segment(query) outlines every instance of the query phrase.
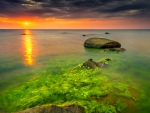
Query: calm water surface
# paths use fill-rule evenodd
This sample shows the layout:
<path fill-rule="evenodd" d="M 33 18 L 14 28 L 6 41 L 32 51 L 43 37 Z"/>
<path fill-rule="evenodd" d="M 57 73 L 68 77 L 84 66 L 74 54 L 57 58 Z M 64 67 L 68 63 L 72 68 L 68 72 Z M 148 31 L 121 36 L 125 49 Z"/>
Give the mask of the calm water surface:
<path fill-rule="evenodd" d="M 89 58 L 93 58 L 96 61 L 107 57 L 112 59 L 112 67 L 110 67 L 113 72 L 108 72 L 108 76 L 111 80 L 116 81 L 122 81 L 131 84 L 135 84 L 146 92 L 147 98 L 145 103 L 143 99 L 143 110 L 150 112 L 150 108 L 147 107 L 150 105 L 150 99 L 148 95 L 150 95 L 150 62 L 150 30 L 0 30 L 0 92 L 14 85 L 28 80 L 31 77 L 22 76 L 27 72 L 31 72 L 35 70 L 39 69 L 45 66 L 49 62 L 57 61 L 57 60 L 61 61 L 64 68 L 68 61 L 72 62 L 72 67 L 77 65 L 85 61 Z M 115 40 L 121 43 L 122 47 L 126 49 L 127 51 L 123 53 L 104 53 L 97 50 L 85 49 L 83 45 L 84 41 L 91 37 L 101 37 L 110 39 Z M 110 32 L 110 34 L 106 35 L 105 32 Z M 87 36 L 81 36 L 85 34 Z"/>

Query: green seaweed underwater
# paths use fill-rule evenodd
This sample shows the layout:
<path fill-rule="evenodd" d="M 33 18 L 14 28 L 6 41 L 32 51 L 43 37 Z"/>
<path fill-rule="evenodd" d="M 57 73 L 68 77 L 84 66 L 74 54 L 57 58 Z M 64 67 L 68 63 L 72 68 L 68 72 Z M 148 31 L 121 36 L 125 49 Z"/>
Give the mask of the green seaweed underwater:
<path fill-rule="evenodd" d="M 122 66 L 118 67 L 120 62 L 119 63 L 117 59 L 113 59 L 112 62 L 106 62 L 111 66 L 109 67 L 113 66 L 113 68 L 103 69 L 104 68 L 88 69 L 82 66 L 82 63 L 76 66 L 72 65 L 70 61 L 64 68 L 64 65 L 59 65 L 59 67 L 55 66 L 52 63 L 47 65 L 43 68 L 34 72 L 30 73 L 32 75 L 28 82 L 23 82 L 23 83 L 8 89 L 0 92 L 0 112 L 15 112 L 42 105 L 55 105 L 64 106 L 74 104 L 80 105 L 85 108 L 85 113 L 138 113 L 141 105 L 141 109 L 145 107 L 139 103 L 145 99 L 146 95 L 144 90 L 140 88 L 136 82 L 129 84 L 130 78 L 127 77 L 129 81 L 124 82 L 122 77 L 118 78 L 119 73 L 120 69 L 123 73 L 125 71 L 121 70 Z M 117 73 L 111 71 L 116 69 Z M 108 74 L 108 70 L 110 73 L 112 74 Z M 118 64 L 117 66 L 114 65 Z M 147 105 L 144 106 L 147 107 Z M 52 66 L 53 65 L 53 69 Z"/>

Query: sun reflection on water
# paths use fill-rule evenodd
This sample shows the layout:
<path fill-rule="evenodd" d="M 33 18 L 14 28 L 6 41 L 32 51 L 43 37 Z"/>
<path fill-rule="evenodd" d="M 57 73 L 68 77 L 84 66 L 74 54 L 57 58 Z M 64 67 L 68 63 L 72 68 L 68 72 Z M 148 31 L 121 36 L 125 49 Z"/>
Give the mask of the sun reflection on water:
<path fill-rule="evenodd" d="M 25 34 L 24 32 L 25 35 L 23 36 L 24 50 L 24 64 L 26 65 L 30 65 L 31 67 L 34 63 L 33 54 L 33 43 L 31 34 L 29 30 L 25 30 Z"/>

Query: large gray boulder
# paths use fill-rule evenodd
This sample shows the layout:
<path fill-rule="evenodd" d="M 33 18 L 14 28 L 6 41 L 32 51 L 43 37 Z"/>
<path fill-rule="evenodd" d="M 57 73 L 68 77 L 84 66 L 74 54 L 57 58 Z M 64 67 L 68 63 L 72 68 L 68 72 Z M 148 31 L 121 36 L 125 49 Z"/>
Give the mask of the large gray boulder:
<path fill-rule="evenodd" d="M 104 38 L 91 38 L 87 39 L 84 43 L 84 46 L 90 48 L 96 48 L 100 49 L 109 48 L 120 48 L 121 46 L 121 44 L 119 42 Z"/>

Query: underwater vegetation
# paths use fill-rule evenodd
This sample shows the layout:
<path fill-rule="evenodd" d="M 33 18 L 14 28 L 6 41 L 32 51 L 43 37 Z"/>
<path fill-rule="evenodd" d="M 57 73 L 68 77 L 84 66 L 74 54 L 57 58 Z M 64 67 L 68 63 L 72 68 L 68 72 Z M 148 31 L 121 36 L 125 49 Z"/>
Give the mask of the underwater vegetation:
<path fill-rule="evenodd" d="M 135 85 L 131 85 L 126 83 L 116 81 L 118 82 L 111 81 L 109 77 L 105 75 L 105 72 L 103 72 L 103 69 L 85 69 L 81 64 L 77 66 L 68 70 L 67 67 L 71 67 L 69 65 L 64 68 L 64 66 L 56 67 L 54 65 L 52 70 L 49 69 L 50 65 L 34 73 L 32 73 L 33 77 L 27 82 L 20 84 L 20 85 L 4 91 L 0 93 L 0 112 L 15 112 L 23 110 L 37 106 L 50 104 L 62 106 L 74 104 L 80 105 L 84 107 L 86 113 L 117 113 L 132 112 L 136 112 L 136 105 L 141 98 L 144 98 L 145 95 L 144 92 Z M 59 72 L 58 70 L 59 67 Z"/>

